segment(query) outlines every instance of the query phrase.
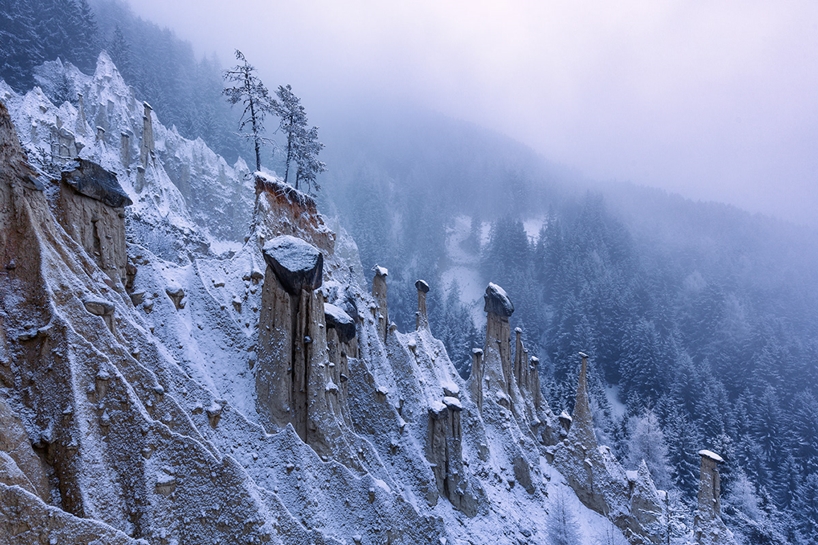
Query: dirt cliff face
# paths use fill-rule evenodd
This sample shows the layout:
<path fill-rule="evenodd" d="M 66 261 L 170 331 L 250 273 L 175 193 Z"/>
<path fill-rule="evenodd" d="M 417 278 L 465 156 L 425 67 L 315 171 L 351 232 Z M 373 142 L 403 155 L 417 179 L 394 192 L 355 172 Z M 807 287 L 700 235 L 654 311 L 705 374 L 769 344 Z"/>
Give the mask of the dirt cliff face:
<path fill-rule="evenodd" d="M 96 198 L 86 196 L 64 181 L 59 182 L 55 217 L 71 238 L 81 244 L 100 270 L 104 271 L 110 278 L 112 283 L 120 282 L 124 287 L 128 282 L 128 261 L 125 231 L 125 212 L 123 206 L 112 206 Z"/>
<path fill-rule="evenodd" d="M 349 245 L 329 229 L 310 198 L 265 175 L 256 175 L 255 216 L 243 228 L 248 238 L 224 251 L 187 212 L 185 198 L 164 169 L 162 158 L 169 134 L 161 124 L 151 123 L 147 168 L 139 172 L 140 129 L 116 141 L 96 140 L 90 130 L 73 134 L 82 156 L 115 176 L 132 205 L 78 190 L 79 185 L 39 176 L 28 164 L 5 108 L 0 106 L 0 423 L 0 528 L 15 545 L 46 540 L 170 543 L 544 543 L 552 498 L 588 483 L 564 476 L 552 463 L 554 419 L 540 393 L 536 373 L 519 335 L 512 346 L 507 318 L 514 309 L 508 299 L 489 302 L 487 345 L 475 354 L 475 376 L 463 381 L 425 319 L 425 282 L 420 288 L 418 329 L 403 333 L 387 321 L 385 269 L 376 271 L 374 295 L 350 258 Z M 80 109 L 56 109 L 37 94 L 11 98 L 25 123 L 38 122 L 29 149 L 59 111 L 65 126 L 84 127 L 83 115 L 102 116 L 98 101 L 104 98 L 107 134 L 139 126 L 144 108 L 130 96 L 116 97 L 118 72 L 104 61 L 85 89 Z M 321 272 L 271 262 L 265 252 L 271 240 L 291 236 L 320 254 Z M 576 515 L 590 527 L 601 526 L 605 518 L 576 503 Z M 639 502 L 650 497 L 652 483 L 642 483 Z M 625 513 L 629 499 L 624 496 L 612 512 Z M 594 487 L 613 474 L 597 474 Z"/>

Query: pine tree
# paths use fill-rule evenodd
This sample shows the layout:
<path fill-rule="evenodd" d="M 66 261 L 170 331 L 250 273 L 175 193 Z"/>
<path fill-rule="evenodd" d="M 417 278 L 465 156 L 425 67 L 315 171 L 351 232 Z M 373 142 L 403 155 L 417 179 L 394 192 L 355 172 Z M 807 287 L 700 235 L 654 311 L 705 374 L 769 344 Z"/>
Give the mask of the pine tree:
<path fill-rule="evenodd" d="M 287 141 L 285 155 L 285 173 L 284 182 L 287 183 L 289 179 L 289 173 L 291 164 L 298 154 L 298 149 L 304 139 L 304 135 L 307 130 L 307 120 L 306 113 L 297 96 L 292 93 L 292 89 L 290 85 L 278 87 L 276 94 L 277 99 L 273 103 L 273 110 L 280 119 L 279 129 L 283 132 Z"/>
<path fill-rule="evenodd" d="M 793 401 L 793 408 L 792 421 L 793 425 L 792 434 L 794 447 L 801 460 L 805 460 L 806 472 L 818 472 L 818 400 L 809 392 L 805 391 L 796 395 Z"/>
<path fill-rule="evenodd" d="M 508 216 L 499 219 L 492 224 L 490 238 L 482 257 L 482 267 L 484 276 L 490 280 L 502 286 L 513 299 L 516 294 L 522 295 L 521 275 L 514 274 L 531 266 L 531 248 L 523 224 L 520 220 Z"/>
<path fill-rule="evenodd" d="M 661 342 L 653 322 L 644 319 L 640 319 L 628 328 L 624 336 L 622 355 L 618 363 L 618 367 L 625 393 L 635 390 L 639 392 L 641 397 L 654 403 L 658 400 L 665 387 L 662 379 L 664 367 L 660 350 Z"/>
<path fill-rule="evenodd" d="M 255 74 L 256 70 L 246 59 L 241 51 L 235 50 L 235 57 L 240 63 L 223 73 L 225 81 L 237 84 L 224 89 L 223 93 L 231 105 L 240 104 L 244 106 L 239 124 L 240 132 L 250 126 L 250 137 L 253 141 L 256 161 L 256 170 L 261 170 L 261 146 L 264 140 L 264 120 L 267 114 L 274 113 L 273 102 L 266 87 Z"/>
<path fill-rule="evenodd" d="M 445 295 L 439 303 L 436 296 L 430 303 L 436 302 L 434 312 L 430 311 L 430 326 L 433 334 L 444 343 L 450 359 L 462 377 L 468 377 L 471 369 L 472 357 L 472 349 L 482 345 L 470 314 L 469 308 L 461 303 L 460 296 L 460 289 L 457 282 L 453 282 L 446 291 Z"/>
<path fill-rule="evenodd" d="M 776 390 L 769 385 L 756 400 L 753 413 L 752 429 L 754 438 L 761 448 L 767 463 L 777 460 L 781 443 L 781 407 Z"/>
<path fill-rule="evenodd" d="M 657 487 L 661 489 L 667 489 L 672 485 L 670 477 L 671 470 L 668 464 L 668 449 L 660 423 L 654 412 L 648 408 L 641 416 L 631 418 L 632 431 L 628 443 L 628 450 L 629 454 L 627 462 L 628 466 L 632 468 L 638 467 L 641 461 L 644 460 Z"/>
<path fill-rule="evenodd" d="M 775 503 L 782 508 L 790 506 L 794 499 L 794 495 L 797 488 L 800 483 L 805 472 L 794 456 L 790 452 L 785 459 L 780 468 L 772 491 L 775 495 Z"/>
<path fill-rule="evenodd" d="M 700 460 L 696 453 L 702 448 L 702 438 L 696 426 L 686 417 L 685 413 L 677 409 L 673 409 L 665 420 L 664 432 L 668 447 L 668 456 L 674 471 L 674 480 L 676 484 L 683 492 L 688 499 L 695 498 L 699 484 Z"/>
<path fill-rule="evenodd" d="M 132 74 L 131 49 L 129 44 L 122 31 L 121 27 L 117 24 L 114 29 L 111 41 L 108 50 L 110 56 L 117 68 L 124 77 L 128 77 Z"/>
<path fill-rule="evenodd" d="M 295 159 L 297 167 L 296 172 L 296 181 L 295 186 L 297 190 L 300 183 L 304 183 L 308 192 L 312 192 L 313 187 L 316 191 L 321 189 L 316 180 L 318 174 L 326 171 L 326 164 L 318 159 L 318 155 L 325 145 L 318 140 L 317 127 L 313 127 L 303 133 L 301 140 L 297 143 L 295 155 Z"/>
<path fill-rule="evenodd" d="M 284 181 L 288 184 L 291 167 L 295 164 L 295 188 L 299 190 L 301 183 L 305 183 L 307 191 L 321 189 L 316 180 L 318 174 L 326 171 L 326 165 L 317 158 L 324 146 L 318 139 L 318 128 L 314 126 L 309 129 L 306 112 L 299 98 L 293 93 L 290 85 L 280 86 L 276 91 L 276 98 L 272 102 L 273 111 L 280 119 L 279 130 L 286 136 L 285 167 Z"/>
<path fill-rule="evenodd" d="M 551 502 L 547 520 L 547 532 L 549 545 L 578 545 L 582 542 L 580 540 L 579 525 L 572 510 L 567 499 L 567 493 L 563 491 L 558 491 Z"/>
<path fill-rule="evenodd" d="M 798 521 L 798 529 L 802 537 L 800 543 L 804 545 L 814 545 L 818 544 L 818 473 L 811 473 L 804 479 L 802 483 L 795 492 L 793 504 L 793 510 L 796 514 Z"/>
<path fill-rule="evenodd" d="M 19 93 L 28 89 L 33 82 L 31 68 L 45 60 L 44 42 L 39 36 L 37 23 L 39 14 L 32 1 L 5 1 L 0 12 L 0 72 L 0 77 Z"/>
<path fill-rule="evenodd" d="M 86 72 L 90 72 L 94 69 L 96 60 L 99 53 L 100 46 L 99 39 L 99 31 L 95 16 L 87 0 L 77 0 L 77 6 L 76 19 L 77 23 L 76 36 L 77 41 L 76 58 L 77 67 Z"/>

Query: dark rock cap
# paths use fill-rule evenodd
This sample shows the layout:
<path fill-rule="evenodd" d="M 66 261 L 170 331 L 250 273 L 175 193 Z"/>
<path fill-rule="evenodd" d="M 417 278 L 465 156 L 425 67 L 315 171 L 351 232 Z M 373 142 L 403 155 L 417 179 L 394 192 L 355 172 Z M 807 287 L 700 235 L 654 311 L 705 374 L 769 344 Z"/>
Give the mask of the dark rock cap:
<path fill-rule="evenodd" d="M 93 162 L 83 159 L 78 159 L 73 162 L 72 168 L 62 171 L 61 180 L 69 185 L 82 195 L 92 198 L 115 208 L 119 208 L 134 204 L 119 184 L 116 174 L 106 170 L 101 166 Z"/>
<path fill-rule="evenodd" d="M 331 328 L 335 329 L 341 342 L 348 342 L 356 336 L 356 330 L 354 320 L 341 308 L 332 304 L 326 303 L 324 306 L 324 311 L 327 328 Z"/>
<path fill-rule="evenodd" d="M 266 262 L 272 268 L 278 279 L 287 292 L 293 295 L 298 295 L 301 290 L 313 291 L 322 285 L 323 263 L 323 256 L 319 250 L 304 240 L 288 235 L 283 235 L 268 241 L 263 248 L 263 254 Z"/>
<path fill-rule="evenodd" d="M 421 291 L 425 293 L 428 293 L 430 289 L 428 284 L 425 280 L 420 279 L 416 281 L 415 286 L 419 292 L 420 291 Z"/>
<path fill-rule="evenodd" d="M 510 317 L 514 311 L 514 307 L 505 291 L 499 286 L 493 283 L 489 283 L 484 297 L 485 303 L 484 311 L 488 313 L 493 313 L 505 317 Z"/>

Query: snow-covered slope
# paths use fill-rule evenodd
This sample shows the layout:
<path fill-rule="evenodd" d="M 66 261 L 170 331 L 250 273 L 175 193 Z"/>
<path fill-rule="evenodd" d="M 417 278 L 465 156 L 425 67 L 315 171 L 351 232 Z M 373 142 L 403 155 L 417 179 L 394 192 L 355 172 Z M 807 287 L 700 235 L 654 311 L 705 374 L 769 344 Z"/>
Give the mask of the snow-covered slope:
<path fill-rule="evenodd" d="M 401 333 L 389 322 L 385 299 L 368 293 L 352 240 L 329 229 L 311 199 L 263 173 L 248 176 L 244 164 L 231 167 L 199 141 L 192 142 L 163 127 L 148 106 L 138 102 L 104 53 L 92 78 L 69 66 L 49 65 L 39 74 L 45 88 L 58 76 L 82 101 L 55 106 L 39 88 L 19 97 L 0 82 L 0 120 L 0 488 L 0 534 L 11 543 L 71 542 L 154 543 L 328 543 L 481 544 L 550 543 L 553 531 L 575 532 L 584 545 L 605 537 L 625 539 L 604 516 L 588 509 L 602 503 L 632 543 L 658 542 L 663 513 L 649 474 L 627 484 L 622 468 L 602 446 L 593 456 L 582 441 L 588 431 L 577 425 L 564 433 L 540 396 L 536 362 L 529 359 L 518 334 L 513 353 L 507 315 L 514 310 L 496 286 L 487 293 L 488 327 L 485 351 L 475 353 L 477 372 L 467 382 L 459 377 L 444 348 L 428 331 L 423 288 L 419 285 L 418 329 Z M 114 172 L 132 204 L 119 209 L 102 202 L 94 192 L 42 174 L 77 167 L 67 160 L 76 155 Z M 281 253 L 281 236 L 297 237 L 298 259 Z M 245 240 L 224 253 L 219 239 Z M 376 295 L 388 288 L 382 270 Z M 99 177 L 85 176 L 84 184 L 100 184 Z M 29 158 L 16 140 L 12 120 Z"/>

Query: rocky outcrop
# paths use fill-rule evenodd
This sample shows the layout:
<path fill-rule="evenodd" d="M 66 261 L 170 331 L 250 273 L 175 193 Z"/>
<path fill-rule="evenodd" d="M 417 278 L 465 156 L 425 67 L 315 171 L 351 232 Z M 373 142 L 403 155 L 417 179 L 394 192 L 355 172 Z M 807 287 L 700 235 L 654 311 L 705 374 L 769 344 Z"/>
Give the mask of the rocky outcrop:
<path fill-rule="evenodd" d="M 74 189 L 80 194 L 101 202 L 113 208 L 122 208 L 133 204 L 132 200 L 127 195 L 118 182 L 115 174 L 106 170 L 94 162 L 82 159 L 78 159 L 62 171 L 61 181 Z"/>
<path fill-rule="evenodd" d="M 337 306 L 327 303 L 324 306 L 325 319 L 328 329 L 334 329 L 340 343 L 348 344 L 355 339 L 356 334 L 355 323 L 352 317 L 347 314 L 344 310 Z"/>
<path fill-rule="evenodd" d="M 539 359 L 535 357 L 530 357 L 522 339 L 522 332 L 521 328 L 515 328 L 515 346 L 513 372 L 517 387 L 521 395 L 518 401 L 519 409 L 525 416 L 525 420 L 530 428 L 532 433 L 542 445 L 552 445 L 557 442 L 558 432 L 556 428 L 554 415 L 542 396 L 539 373 Z"/>
<path fill-rule="evenodd" d="M 718 466 L 724 462 L 724 458 L 709 450 L 700 450 L 698 453 L 701 458 L 700 478 L 697 507 L 694 524 L 694 531 L 696 543 L 700 545 L 714 545 L 718 544 L 731 545 L 735 544 L 735 539 L 732 533 L 726 527 L 721 518 L 721 507 L 720 500 L 721 484 Z"/>
<path fill-rule="evenodd" d="M 484 376 L 483 357 L 484 353 L 482 349 L 478 348 L 472 348 L 472 365 L 468 385 L 469 391 L 477 406 L 478 410 L 482 411 L 483 399 L 483 382 Z"/>
<path fill-rule="evenodd" d="M 432 468 L 439 493 L 450 501 L 455 508 L 470 516 L 475 516 L 477 511 L 477 505 L 467 493 L 468 484 L 462 454 L 462 437 L 461 414 L 463 408 L 459 399 L 452 396 L 446 396 L 441 401 L 433 403 L 429 410 L 429 417 L 427 445 L 427 456 Z"/>
<path fill-rule="evenodd" d="M 140 165 L 142 169 L 147 169 L 150 162 L 153 158 L 155 144 L 154 141 L 152 115 L 152 108 L 147 102 L 143 102 L 142 131 L 142 137 L 140 145 Z"/>
<path fill-rule="evenodd" d="M 84 144 L 83 156 L 114 172 L 134 204 L 124 210 L 125 245 L 140 274 L 129 274 L 132 291 L 105 275 L 90 250 L 54 222 L 54 206 L 40 189 L 54 190 L 24 162 L 16 139 L 3 134 L 0 115 L 0 155 L 12 149 L 13 160 L 0 171 L 0 380 L 20 432 L 0 450 L 0 531 L 10 528 L 21 545 L 55 535 L 59 541 L 84 543 L 86 533 L 58 533 L 75 526 L 102 542 L 201 543 L 487 543 L 507 545 L 545 541 L 547 497 L 569 489 L 544 456 L 538 376 L 520 335 L 512 351 L 509 321 L 514 307 L 498 285 L 487 289 L 487 346 L 474 352 L 473 376 L 463 382 L 429 326 L 425 311 L 426 283 L 419 283 L 417 328 L 403 334 L 388 319 L 385 269 L 376 270 L 377 290 L 369 294 L 351 241 L 328 230 L 313 200 L 270 176 L 257 173 L 255 216 L 239 227 L 244 244 L 220 255 L 201 244 L 200 228 L 186 212 L 198 180 L 218 176 L 223 162 L 165 128 L 122 86 L 116 70 L 103 59 L 93 80 L 78 77 L 89 119 L 107 131 L 99 143 L 76 132 L 76 145 Z M 60 115 L 69 127 L 81 120 L 69 103 L 56 109 L 35 92 L 17 99 L 29 144 L 54 131 L 48 116 Z M 142 177 L 128 171 L 130 146 L 136 167 L 141 147 L 149 160 Z M 630 510 L 650 495 L 650 486 L 634 485 Z M 273 249 L 279 236 L 289 240 L 299 259 Z M 111 209 L 108 205 L 68 188 L 74 197 Z M 150 143 L 144 125 L 147 116 L 157 139 Z M 210 206 L 213 218 L 223 218 L 221 206 Z M 216 202 L 227 202 L 229 195 L 217 192 Z M 11 96 L 0 83 L 0 96 Z M 174 173 L 164 170 L 175 160 Z"/>
<path fill-rule="evenodd" d="M 316 431 L 308 410 L 317 387 L 324 391 L 325 385 L 318 382 L 319 365 L 324 366 L 322 345 L 326 345 L 323 296 L 314 290 L 322 285 L 323 259 L 319 250 L 305 241 L 288 235 L 282 235 L 265 244 L 263 254 L 268 265 L 263 284 L 261 304 L 258 365 L 256 380 L 260 412 L 265 415 L 267 425 L 283 427 L 291 423 L 304 442 L 310 443 L 309 431 Z"/>
<path fill-rule="evenodd" d="M 102 543 L 113 545 L 147 545 L 146 541 L 130 537 L 123 532 L 97 520 L 77 517 L 48 504 L 22 487 L 8 485 L 0 480 L 0 535 L 6 545 L 30 545 L 44 543 L 70 543 L 74 545 L 96 545 Z"/>
<path fill-rule="evenodd" d="M 661 495 L 653 483 L 647 464 L 642 460 L 634 478 L 629 480 L 630 509 L 635 523 L 628 529 L 640 536 L 661 536 L 666 530 L 666 515 Z M 657 543 L 658 539 L 648 539 L 649 542 Z"/>
<path fill-rule="evenodd" d="M 495 392 L 498 400 L 510 408 L 512 401 L 512 393 L 513 371 L 511 359 L 510 332 L 509 318 L 514 313 L 514 307 L 504 290 L 499 286 L 493 283 L 489 283 L 484 296 L 484 310 L 487 314 L 487 321 L 484 354 L 485 381 L 483 389 L 490 389 Z"/>
<path fill-rule="evenodd" d="M 0 482 L 13 486 L 17 485 L 47 502 L 51 500 L 51 493 L 47 473 L 40 460 L 33 450 L 27 434 L 19 418 L 4 399 L 0 398 Z"/>
<path fill-rule="evenodd" d="M 128 206 L 133 203 L 119 184 L 115 175 L 90 161 L 80 159 L 73 164 L 74 168 L 62 171 L 56 207 L 56 215 L 64 229 L 70 234 L 73 239 L 81 243 L 85 250 L 100 269 L 107 273 L 113 282 L 120 282 L 124 287 L 128 282 L 128 261 L 126 243 L 124 206 Z"/>
<path fill-rule="evenodd" d="M 722 457 L 708 450 L 702 450 L 698 453 L 701 459 L 700 478 L 700 483 L 698 495 L 698 516 L 700 520 L 712 520 L 720 516 L 720 475 L 718 469 L 718 465 L 724 462 Z"/>
<path fill-rule="evenodd" d="M 256 196 L 254 218 L 263 218 L 263 222 L 258 227 L 260 236 L 269 239 L 283 235 L 290 235 L 302 239 L 318 248 L 327 255 L 333 254 L 335 247 L 335 234 L 326 225 L 322 216 L 318 213 L 315 201 L 309 196 L 300 192 L 278 180 L 257 171 L 254 178 Z"/>
<path fill-rule="evenodd" d="M 608 517 L 623 531 L 632 544 L 659 543 L 662 534 L 656 533 L 656 520 L 664 510 L 648 472 L 640 474 L 637 487 L 632 488 L 626 473 L 608 446 L 599 446 L 595 434 L 588 392 L 588 355 L 579 352 L 581 360 L 574 410 L 570 420 L 564 419 L 569 427 L 566 437 L 555 447 L 554 462 L 582 503 L 591 509 Z"/>
<path fill-rule="evenodd" d="M 416 329 L 428 328 L 429 326 L 426 303 L 426 295 L 430 289 L 428 283 L 425 281 L 420 279 L 415 282 L 415 286 L 417 290 L 418 300 L 418 309 L 416 313 Z"/>
<path fill-rule="evenodd" d="M 382 339 L 385 341 L 389 325 L 387 289 L 387 281 L 388 271 L 386 268 L 376 265 L 373 270 L 375 273 L 372 283 L 372 294 L 376 303 L 372 309 L 378 324 L 378 330 Z"/>

